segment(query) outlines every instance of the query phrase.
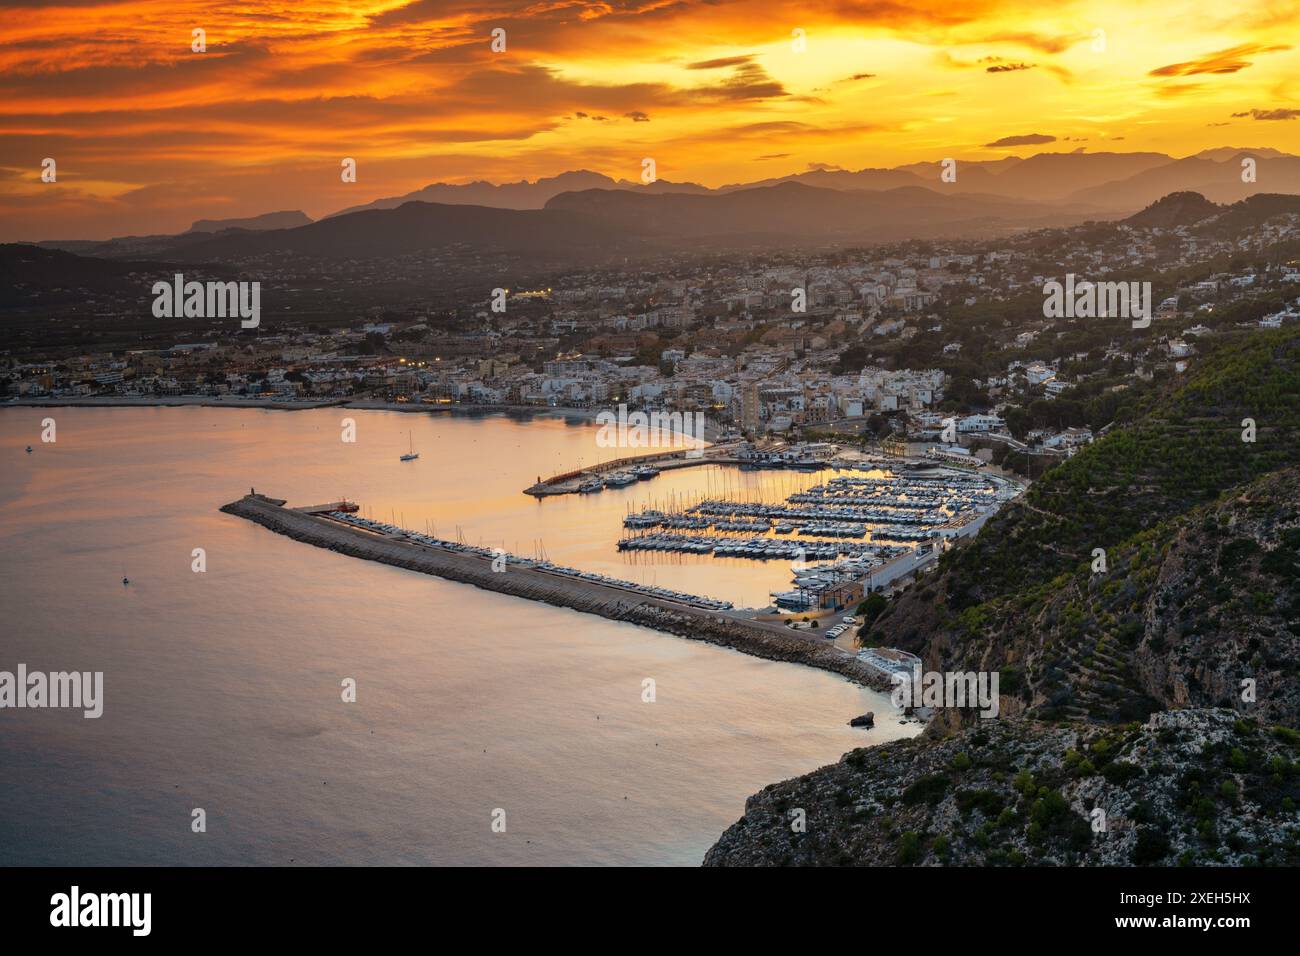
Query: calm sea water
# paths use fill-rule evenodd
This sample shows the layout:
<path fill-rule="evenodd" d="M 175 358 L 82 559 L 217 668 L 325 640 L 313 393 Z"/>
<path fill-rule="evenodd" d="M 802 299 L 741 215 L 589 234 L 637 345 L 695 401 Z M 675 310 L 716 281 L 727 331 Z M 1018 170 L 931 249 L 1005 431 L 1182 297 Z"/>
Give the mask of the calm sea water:
<path fill-rule="evenodd" d="M 710 466 L 673 473 L 620 491 L 535 501 L 520 492 L 537 477 L 626 453 L 596 447 L 594 425 L 563 419 L 470 418 L 368 410 L 66 409 L 0 410 L 0 575 L 0 669 L 104 671 L 105 715 L 97 720 L 58 710 L 0 710 L 0 864 L 696 864 L 720 832 L 742 813 L 744 798 L 770 782 L 815 769 L 855 746 L 906 736 L 883 697 L 833 676 L 347 557 L 288 540 L 216 509 L 252 488 L 301 505 L 348 497 L 372 514 L 530 555 L 544 548 L 551 560 L 757 605 L 789 580 L 787 567 L 738 561 L 626 559 L 614 549 L 625 510 L 717 493 L 770 498 L 816 478 L 742 473 Z M 845 721 L 868 709 L 881 718 L 873 731 L 852 730 Z M 41 418 L 57 419 L 57 443 L 40 443 Z M 343 416 L 357 421 L 357 443 L 339 441 Z M 341 680 L 357 681 L 357 703 L 341 701 Z M 207 572 L 191 571 L 193 548 L 206 550 Z M 193 809 L 206 811 L 207 833 L 191 832 Z M 410 440 L 421 454 L 417 463 L 398 463 Z M 645 677 L 656 681 L 656 702 L 641 700 Z M 492 815 L 504 810 L 506 832 L 492 832 Z"/>

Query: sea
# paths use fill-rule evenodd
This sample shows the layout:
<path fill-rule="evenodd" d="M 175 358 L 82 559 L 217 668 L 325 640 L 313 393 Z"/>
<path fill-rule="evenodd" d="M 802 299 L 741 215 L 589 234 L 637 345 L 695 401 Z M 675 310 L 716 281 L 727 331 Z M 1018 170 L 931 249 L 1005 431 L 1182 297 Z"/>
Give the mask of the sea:
<path fill-rule="evenodd" d="M 294 541 L 217 510 L 251 489 L 301 506 L 348 498 L 370 516 L 457 540 L 758 607 L 790 582 L 788 563 L 618 552 L 623 516 L 646 507 L 679 508 L 709 496 L 772 501 L 822 480 L 818 475 L 701 465 L 601 493 L 533 499 L 522 490 L 541 478 L 639 451 L 599 446 L 597 426 L 583 417 L 342 409 L 8 407 L 0 412 L 0 670 L 103 672 L 102 717 L 71 709 L 0 709 L 0 865 L 698 865 L 719 834 L 742 815 L 747 795 L 836 760 L 849 749 L 914 735 L 918 725 L 900 723 L 886 697 L 830 674 L 341 555 Z M 877 714 L 873 730 L 849 728 L 847 721 L 868 710 Z"/>

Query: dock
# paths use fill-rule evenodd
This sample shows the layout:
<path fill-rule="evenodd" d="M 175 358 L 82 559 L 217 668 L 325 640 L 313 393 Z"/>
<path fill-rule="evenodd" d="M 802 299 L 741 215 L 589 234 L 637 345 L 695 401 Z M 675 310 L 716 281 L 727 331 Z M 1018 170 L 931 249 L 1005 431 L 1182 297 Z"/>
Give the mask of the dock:
<path fill-rule="evenodd" d="M 356 558 L 370 560 L 498 592 L 647 627 L 687 639 L 704 641 L 765 659 L 803 664 L 832 672 L 860 684 L 887 691 L 879 673 L 814 632 L 797 632 L 777 623 L 750 619 L 742 612 L 708 610 L 599 583 L 552 574 L 538 568 L 508 564 L 505 571 L 493 571 L 493 556 L 422 545 L 398 535 L 378 535 L 309 509 L 285 507 L 285 501 L 251 493 L 220 508 L 222 512 L 241 517 L 289 538 Z"/>
<path fill-rule="evenodd" d="M 557 495 L 576 494 L 583 482 L 633 467 L 650 465 L 661 471 L 704 465 L 742 464 L 743 460 L 735 456 L 736 444 L 716 445 L 703 449 L 677 449 L 621 458 L 555 475 L 544 479 L 539 477 L 535 484 L 525 489 L 523 493 L 539 498 Z"/>

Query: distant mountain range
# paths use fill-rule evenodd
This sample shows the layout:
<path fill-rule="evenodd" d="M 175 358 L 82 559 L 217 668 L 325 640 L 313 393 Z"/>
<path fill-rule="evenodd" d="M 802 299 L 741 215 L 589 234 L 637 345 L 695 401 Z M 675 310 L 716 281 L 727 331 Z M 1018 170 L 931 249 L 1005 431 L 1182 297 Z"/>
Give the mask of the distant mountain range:
<path fill-rule="evenodd" d="M 393 256 L 457 246 L 473 252 L 528 255 L 546 263 L 591 263 L 614 257 L 705 245 L 720 249 L 800 247 L 938 237 L 985 238 L 1031 228 L 1059 227 L 1138 214 L 1137 225 L 1184 224 L 1215 215 L 1221 206 L 1261 195 L 1300 194 L 1300 158 L 1268 149 L 1217 149 L 1179 160 L 1157 153 L 1047 153 L 983 163 L 958 163 L 956 182 L 942 182 L 938 162 L 889 169 L 817 170 L 775 180 L 710 189 L 694 184 L 658 182 L 648 187 L 581 170 L 534 182 L 435 184 L 410 194 L 353 207 L 315 222 L 301 212 L 279 212 L 246 219 L 201 220 L 182 235 L 130 237 L 105 241 L 55 241 L 40 243 L 43 247 L 108 258 L 164 258 L 179 262 L 236 261 L 271 253 L 333 258 Z M 1242 160 L 1254 160 L 1255 182 L 1242 182 Z"/>
<path fill-rule="evenodd" d="M 879 191 L 845 191 L 788 183 L 729 192 L 645 193 L 619 189 L 594 189 L 556 194 L 540 209 L 508 209 L 483 206 L 408 201 L 392 209 L 366 209 L 287 229 L 228 229 L 214 233 L 188 233 L 174 237 L 140 237 L 97 243 L 40 243 L 44 247 L 109 258 L 161 258 L 183 262 L 231 262 L 273 253 L 328 258 L 388 257 L 454 247 L 485 254 L 514 253 L 549 262 L 590 263 L 617 256 L 671 251 L 692 246 L 720 249 L 803 247 L 840 243 L 865 243 L 944 235 L 978 237 L 1001 235 L 1018 229 L 1074 224 L 1095 216 L 1093 209 L 977 194 L 946 194 L 914 185 Z"/>
<path fill-rule="evenodd" d="M 496 185 L 482 181 L 459 185 L 436 183 L 402 196 L 386 198 L 342 210 L 334 216 L 370 209 L 391 209 L 410 201 L 517 209 L 542 209 L 559 194 L 596 189 L 626 191 L 640 194 L 683 193 L 697 195 L 720 194 L 791 183 L 840 191 L 883 191 L 912 186 L 950 193 L 979 193 L 1011 199 L 1089 205 L 1098 211 L 1132 212 L 1175 190 L 1197 191 L 1216 202 L 1234 202 L 1256 192 L 1300 192 L 1300 158 L 1269 148 L 1212 148 L 1182 160 L 1157 152 L 1097 152 L 1041 153 L 1025 158 L 1010 157 L 986 162 L 958 162 L 956 182 L 941 182 L 941 162 L 915 163 L 893 168 L 823 169 L 711 189 L 697 184 L 659 181 L 647 186 L 586 170 L 570 171 L 554 177 Z M 1241 182 L 1242 157 L 1254 158 L 1258 166 L 1256 184 Z"/>
<path fill-rule="evenodd" d="M 679 192 L 702 194 L 711 191 L 706 187 L 690 183 L 675 183 L 659 180 L 649 185 L 620 180 L 587 170 L 577 170 L 530 182 L 526 180 L 514 183 L 494 184 L 482 181 L 465 184 L 436 183 L 402 196 L 381 199 L 344 209 L 330 215 L 337 216 L 374 209 L 393 209 L 405 203 L 414 201 L 452 205 L 471 205 L 522 210 L 544 208 L 552 198 L 566 192 L 594 189 L 625 189 L 648 193 Z"/>

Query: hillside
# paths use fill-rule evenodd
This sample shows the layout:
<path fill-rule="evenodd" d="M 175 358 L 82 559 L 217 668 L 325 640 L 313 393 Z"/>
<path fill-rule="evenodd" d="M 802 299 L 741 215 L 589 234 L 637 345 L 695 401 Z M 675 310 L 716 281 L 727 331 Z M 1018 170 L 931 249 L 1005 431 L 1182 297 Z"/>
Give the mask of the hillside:
<path fill-rule="evenodd" d="M 87 295 L 106 293 L 122 295 L 140 293 L 144 284 L 141 276 L 158 271 L 159 264 L 91 258 L 63 251 L 25 244 L 0 244 L 0 309 L 21 308 L 38 299 L 46 307 L 84 301 Z"/>
<path fill-rule="evenodd" d="M 187 245 L 177 251 L 191 261 L 222 260 L 268 254 L 293 254 L 331 258 L 347 258 L 395 256 L 460 245 L 490 252 L 530 253 L 540 258 L 601 257 L 615 250 L 631 251 L 640 248 L 636 238 L 607 225 L 566 210 L 514 210 L 472 206 L 409 202 L 395 209 L 364 211 L 322 220 L 296 229 L 227 233 L 202 242 Z"/>
<path fill-rule="evenodd" d="M 300 226 L 310 224 L 313 220 L 300 210 L 267 213 L 249 218 L 221 219 L 201 219 L 194 222 L 189 231 L 194 232 L 213 233 L 228 229 L 239 229 L 254 230 L 294 228 Z"/>
<path fill-rule="evenodd" d="M 989 522 L 974 541 L 945 555 L 933 580 L 905 592 L 883 611 L 868 641 L 913 650 L 936 669 L 1001 669 L 1007 711 L 1109 721 L 1133 719 L 1161 707 L 1234 705 L 1233 689 L 1248 676 L 1272 688 L 1257 706 L 1272 719 L 1300 726 L 1300 691 L 1291 689 L 1300 616 L 1294 576 L 1300 456 L 1300 333 L 1282 330 L 1227 342 L 1200 363 L 1185 383 L 1042 477 L 1019 501 Z M 1248 416 L 1257 422 L 1257 442 L 1243 443 L 1241 421 Z M 1106 572 L 1093 572 L 1094 549 L 1105 550 Z"/>
<path fill-rule="evenodd" d="M 793 239 L 878 241 L 886 238 L 958 233 L 965 235 L 990 234 L 1055 217 L 1059 221 L 1081 221 L 1083 214 L 1067 215 L 1038 203 L 985 195 L 948 195 L 937 190 L 913 185 L 878 191 L 842 191 L 788 182 L 770 187 L 740 190 L 719 195 L 666 194 L 655 196 L 608 190 L 590 190 L 559 195 L 546 204 L 548 210 L 578 212 L 623 231 L 681 239 L 725 239 L 785 244 Z"/>
<path fill-rule="evenodd" d="M 1163 197 L 1141 211 L 1122 221 L 1126 224 L 1141 228 L 1159 228 L 1170 229 L 1178 226 L 1191 225 L 1217 214 L 1221 211 L 1220 207 L 1208 201 L 1201 194 L 1193 192 L 1175 192 Z"/>

